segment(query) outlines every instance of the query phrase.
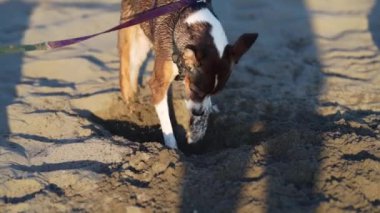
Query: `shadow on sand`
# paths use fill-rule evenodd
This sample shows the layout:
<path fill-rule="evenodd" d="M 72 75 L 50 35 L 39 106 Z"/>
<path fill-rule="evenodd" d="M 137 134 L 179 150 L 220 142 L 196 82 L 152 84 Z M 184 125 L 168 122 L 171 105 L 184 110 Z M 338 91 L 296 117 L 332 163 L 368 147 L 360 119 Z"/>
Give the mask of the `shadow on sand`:
<path fill-rule="evenodd" d="M 306 66 L 310 66 L 313 78 L 296 80 L 304 69 L 278 67 L 274 75 L 268 77 L 265 67 L 258 66 L 255 70 L 247 71 L 252 74 L 257 82 L 262 80 L 272 85 L 289 83 L 293 93 L 288 93 L 278 101 L 276 91 L 272 91 L 265 95 L 250 94 L 245 91 L 261 90 L 256 84 L 243 85 L 236 79 L 231 81 L 224 92 L 214 100 L 223 109 L 222 113 L 211 117 L 209 128 L 203 143 L 194 149 L 182 148 L 188 156 L 183 156 L 183 161 L 186 166 L 183 180 L 180 212 L 236 212 L 242 206 L 261 205 L 262 194 L 266 194 L 264 209 L 268 212 L 314 212 L 319 203 L 331 199 L 315 190 L 316 180 L 319 174 L 321 152 L 324 134 L 334 134 L 339 135 L 352 132 L 358 135 L 369 136 L 376 134 L 371 130 L 377 127 L 376 121 L 369 123 L 361 118 L 378 113 L 370 111 L 349 111 L 328 116 L 320 116 L 316 111 L 317 106 L 324 105 L 334 106 L 336 103 L 318 103 L 318 95 L 323 85 L 323 81 L 318 60 L 318 53 L 314 43 L 308 9 L 300 1 L 297 5 L 297 26 L 304 31 L 300 37 L 296 37 L 289 43 L 281 44 L 280 50 L 291 52 L 289 60 L 301 57 Z M 1 56 L 0 60 L 4 66 L 0 70 L 0 80 L 6 83 L 11 90 L 0 98 L 0 112 L 1 136 L 5 139 L 0 143 L 1 148 L 12 149 L 12 142 L 4 142 L 9 132 L 8 119 L 5 108 L 14 101 L 15 85 L 20 79 L 20 70 L 23 54 L 15 56 Z M 104 120 L 88 112 L 76 112 L 104 127 L 114 134 L 120 135 L 132 141 L 163 141 L 158 126 L 142 127 L 133 123 L 116 120 Z M 16 19 L 15 23 L 4 22 L 0 26 L 5 29 L 0 34 L 7 32 L 15 34 L 12 41 L 0 41 L 6 43 L 20 43 L 24 31 L 28 24 L 28 17 L 34 6 L 17 0 L 10 0 L 0 5 L 0 14 L 9 13 L 20 13 L 21 20 Z M 80 169 L 109 174 L 108 166 L 95 161 L 84 161 L 82 162 L 66 162 L 52 165 L 30 166 L 13 165 L 14 169 L 33 172 L 48 172 L 54 170 Z M 345 155 L 344 158 L 355 161 L 366 159 L 380 160 L 367 152 L 361 152 L 356 155 Z M 244 195 L 244 190 L 251 190 L 266 181 L 265 189 L 257 197 Z M 303 85 L 314 85 L 314 90 L 311 95 L 301 98 L 295 95 L 296 91 L 305 89 Z M 352 127 L 338 121 L 343 119 L 348 121 L 354 118 L 358 122 L 366 125 L 372 128 Z M 284 71 L 295 72 L 294 81 L 281 81 L 279 73 Z M 258 41 L 264 46 L 272 41 L 270 36 L 263 33 Z M 377 23 L 372 20 L 371 30 L 379 46 Z M 252 175 L 247 175 L 253 166 L 264 168 L 263 172 Z M 306 45 L 314 50 L 310 58 L 303 58 Z M 30 197 L 10 199 L 10 203 L 28 199 Z M 19 135 L 23 137 L 44 141 L 36 136 Z M 257 151 L 256 146 L 264 147 L 264 152 Z M 255 31 L 269 32 L 256 26 Z M 258 5 L 264 7 L 267 2 L 261 1 Z M 25 9 L 12 12 L 13 7 Z M 377 17 L 378 12 L 374 12 L 369 17 Z M 260 7 L 256 8 L 249 12 L 259 12 Z M 292 20 L 294 14 L 289 14 L 288 20 Z M 292 23 L 283 28 L 291 28 Z M 252 26 L 256 24 L 253 17 Z M 277 52 L 278 48 L 269 51 Z M 14 26 L 21 26 L 17 30 Z M 378 11 L 375 5 L 374 10 Z"/>
<path fill-rule="evenodd" d="M 21 52 L 20 54 L 0 55 L 0 62 L 1 66 L 0 71 L 0 89 L 1 93 L 0 98 L 0 148 L 25 156 L 25 149 L 20 145 L 8 140 L 8 137 L 10 132 L 9 121 L 10 119 L 7 112 L 7 106 L 15 102 L 16 94 L 16 86 L 21 80 L 21 68 L 23 61 L 23 55 Z M 0 13 L 2 18 L 0 20 L 0 45 L 11 44 L 19 44 L 22 42 L 24 35 L 24 31 L 29 27 L 29 18 L 35 6 L 35 3 L 20 1 L 22 0 L 10 0 L 0 3 Z"/>
<path fill-rule="evenodd" d="M 254 197 L 244 196 L 244 191 L 254 190 L 249 188 L 261 185 L 266 181 L 266 189 L 260 192 L 266 195 L 266 205 L 262 208 L 269 212 L 288 212 L 297 210 L 303 212 L 313 212 L 318 203 L 324 198 L 314 192 L 314 183 L 317 176 L 319 167 L 318 162 L 322 141 L 320 136 L 321 128 L 326 128 L 327 119 L 316 115 L 315 111 L 317 96 L 311 96 L 307 99 L 299 99 L 296 94 L 289 93 L 278 102 L 275 97 L 274 91 L 266 96 L 245 93 L 241 91 L 249 87 L 255 90 L 258 86 L 253 83 L 249 85 L 243 85 L 231 79 L 226 89 L 215 101 L 224 110 L 223 115 L 217 115 L 212 118 L 205 141 L 208 144 L 206 150 L 213 152 L 187 160 L 187 169 L 184 176 L 181 212 L 235 212 L 243 206 L 254 211 L 250 206 L 263 204 L 262 196 Z M 297 27 L 301 26 L 304 32 L 299 37 L 291 38 L 295 41 L 284 45 L 281 49 L 292 52 L 293 57 L 303 57 L 305 43 L 310 46 L 314 46 L 308 12 L 301 1 L 296 5 L 298 13 Z M 259 74 L 255 77 L 255 81 L 269 81 L 267 85 L 277 85 L 282 75 L 274 72 L 270 81 L 264 73 L 268 73 L 265 68 L 255 67 Z M 223 150 L 243 145 L 247 148 L 239 148 L 235 156 L 225 156 L 219 160 L 210 164 L 209 159 L 221 155 L 214 150 Z M 252 29 L 261 33 L 258 42 L 264 46 L 273 47 L 265 44 L 270 42 L 270 35 L 264 35 L 268 30 L 255 27 L 255 19 L 252 19 Z M 313 62 L 315 78 L 310 80 L 309 84 L 316 84 L 317 91 L 323 86 L 318 62 Z M 282 84 L 295 84 L 295 90 L 303 90 L 304 83 L 285 81 Z M 259 168 L 266 168 L 264 172 L 252 175 L 246 175 L 253 170 L 252 166 Z M 267 154 L 263 155 L 258 154 L 255 146 L 263 146 Z M 310 48 L 314 49 L 312 56 L 315 61 L 319 58 L 315 47 Z M 289 14 L 282 18 L 291 20 L 294 14 Z M 254 5 L 252 5 L 250 13 L 255 13 Z M 289 195 L 289 187 L 293 187 L 294 191 Z M 277 72 L 285 72 L 279 66 Z M 264 8 L 265 2 L 257 3 Z M 219 165 L 223 165 L 222 173 Z M 292 60 L 291 57 L 284 60 Z M 234 110 L 230 105 L 234 105 Z M 204 177 L 199 176 L 203 173 Z M 251 60 L 247 58 L 243 60 Z"/>
<path fill-rule="evenodd" d="M 376 0 L 369 15 L 368 16 L 369 26 L 369 30 L 372 36 L 372 38 L 374 42 L 377 46 L 378 50 L 380 51 L 380 10 L 380 1 L 378 0 Z"/>

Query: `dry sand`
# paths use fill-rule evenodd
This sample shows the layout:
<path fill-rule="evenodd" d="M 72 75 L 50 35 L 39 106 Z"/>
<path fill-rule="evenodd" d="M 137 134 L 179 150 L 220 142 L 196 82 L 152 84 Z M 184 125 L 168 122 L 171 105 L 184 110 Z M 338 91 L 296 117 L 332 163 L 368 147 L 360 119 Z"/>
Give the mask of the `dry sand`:
<path fill-rule="evenodd" d="M 231 42 L 244 32 L 260 32 L 260 37 L 257 43 L 236 68 L 225 90 L 214 99 L 222 112 L 212 115 L 205 140 L 201 145 L 192 147 L 181 145 L 183 152 L 166 149 L 162 144 L 157 118 L 149 102 L 149 91 L 143 87 L 138 101 L 131 106 L 125 106 L 118 92 L 118 60 L 116 47 L 116 34 L 109 34 L 75 46 L 56 51 L 0 56 L 0 212 L 252 212 L 380 212 L 380 54 L 380 0 L 304 0 L 247 0 L 225 1 L 214 1 L 215 8 L 222 20 Z M 80 0 L 0 0 L 0 44 L 36 42 L 82 35 L 103 30 L 119 22 L 119 0 Z M 183 116 L 175 97 L 174 106 L 177 118 Z M 152 63 L 147 63 L 146 69 L 151 71 Z M 176 129 L 183 132 L 180 124 Z"/>

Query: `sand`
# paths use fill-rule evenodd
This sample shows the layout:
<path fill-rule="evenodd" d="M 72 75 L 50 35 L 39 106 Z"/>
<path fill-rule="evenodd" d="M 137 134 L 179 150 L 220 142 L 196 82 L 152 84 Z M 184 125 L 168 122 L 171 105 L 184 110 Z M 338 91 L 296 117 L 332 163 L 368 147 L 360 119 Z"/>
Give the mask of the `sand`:
<path fill-rule="evenodd" d="M 213 99 L 220 109 L 219 113 L 212 114 L 204 141 L 197 146 L 180 145 L 181 150 L 169 150 L 163 146 L 158 120 L 153 108 L 149 104 L 149 89 L 142 86 L 136 102 L 128 106 L 121 100 L 118 90 L 118 56 L 116 46 L 116 34 L 112 33 L 74 46 L 55 51 L 0 56 L 0 212 L 380 212 L 380 55 L 380 0 L 335 0 L 331 1 L 311 0 L 300 1 L 288 0 L 214 1 L 216 11 L 222 21 L 231 42 L 245 32 L 259 32 L 260 36 L 253 49 L 241 60 L 224 91 Z M 78 36 L 107 29 L 117 23 L 119 18 L 119 0 L 82 0 L 0 0 L 0 44 L 29 43 Z M 180 120 L 186 118 L 177 89 L 173 89 L 175 116 Z M 153 64 L 149 60 L 142 83 L 148 79 Z M 181 138 L 186 128 L 179 122 L 175 130 Z"/>

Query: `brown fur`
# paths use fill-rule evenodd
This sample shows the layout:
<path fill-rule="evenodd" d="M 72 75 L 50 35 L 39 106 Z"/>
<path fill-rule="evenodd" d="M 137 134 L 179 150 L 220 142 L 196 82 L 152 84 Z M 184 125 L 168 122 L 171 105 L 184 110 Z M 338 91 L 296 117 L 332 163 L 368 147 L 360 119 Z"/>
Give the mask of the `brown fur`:
<path fill-rule="evenodd" d="M 130 79 L 129 69 L 130 63 L 129 59 L 130 57 L 130 42 L 134 41 L 132 40 L 133 37 L 136 33 L 136 26 L 130 28 L 119 31 L 119 43 L 118 41 L 120 60 L 120 75 L 119 80 L 121 92 L 125 100 L 129 100 L 133 98 L 134 93 L 136 92 L 137 88 L 132 88 L 131 85 L 131 81 L 134 80 L 138 80 L 136 79 Z"/>
<path fill-rule="evenodd" d="M 201 102 L 206 96 L 214 94 L 222 89 L 230 75 L 232 67 L 249 48 L 257 38 L 257 34 L 246 34 L 239 39 L 234 45 L 229 45 L 221 59 L 210 34 L 211 26 L 207 23 L 199 23 L 188 25 L 183 22 L 189 14 L 199 9 L 200 6 L 184 8 L 182 11 L 176 11 L 141 24 L 135 27 L 123 30 L 119 34 L 119 45 L 121 65 L 120 70 L 120 85 L 123 96 L 126 100 L 130 100 L 137 88 L 130 88 L 131 81 L 135 81 L 137 79 L 129 79 L 129 71 L 128 71 L 130 43 L 132 43 L 138 29 L 141 29 L 151 42 L 156 56 L 153 76 L 150 82 L 153 96 L 152 100 L 154 105 L 159 103 L 165 95 L 174 77 L 172 57 L 174 47 L 177 48 L 184 65 L 190 68 L 191 72 L 187 72 L 185 77 L 186 93 L 190 99 L 197 102 Z M 151 9 L 155 0 L 122 0 L 121 21 L 126 21 L 129 16 Z M 164 5 L 172 2 L 175 0 L 157 0 L 157 6 Z M 212 12 L 211 1 L 201 7 L 207 7 Z"/>
<path fill-rule="evenodd" d="M 173 63 L 171 60 L 156 58 L 154 68 L 154 73 L 152 78 L 149 83 L 152 93 L 152 103 L 155 104 L 159 103 L 164 97 L 166 94 L 173 79 Z"/>
<path fill-rule="evenodd" d="M 120 86 L 122 94 L 125 100 L 128 101 L 132 98 L 137 89 L 138 88 L 131 88 L 131 81 L 137 81 L 137 79 L 130 79 L 129 71 L 130 45 L 133 42 L 138 30 L 142 29 L 145 34 L 150 40 L 152 42 L 156 57 L 153 76 L 150 82 L 150 86 L 153 94 L 152 100 L 153 104 L 156 104 L 162 100 L 168 88 L 173 77 L 172 63 L 171 59 L 172 51 L 172 37 L 174 26 L 174 21 L 172 21 L 174 14 L 163 16 L 136 26 L 119 31 L 119 44 L 118 42 L 120 57 Z M 154 2 L 150 0 L 145 1 L 137 0 L 122 0 L 121 17 L 121 22 L 125 22 L 131 16 L 151 8 Z M 171 2 L 167 0 L 157 0 L 157 6 Z"/>

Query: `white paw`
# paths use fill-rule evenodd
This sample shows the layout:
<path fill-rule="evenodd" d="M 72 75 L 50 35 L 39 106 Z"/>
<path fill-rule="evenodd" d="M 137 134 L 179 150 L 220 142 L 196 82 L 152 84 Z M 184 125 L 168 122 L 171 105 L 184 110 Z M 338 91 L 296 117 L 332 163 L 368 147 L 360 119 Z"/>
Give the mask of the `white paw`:
<path fill-rule="evenodd" d="M 175 138 L 173 134 L 169 134 L 171 135 L 164 135 L 164 139 L 165 143 L 166 146 L 172 149 L 178 149 L 177 143 Z"/>

